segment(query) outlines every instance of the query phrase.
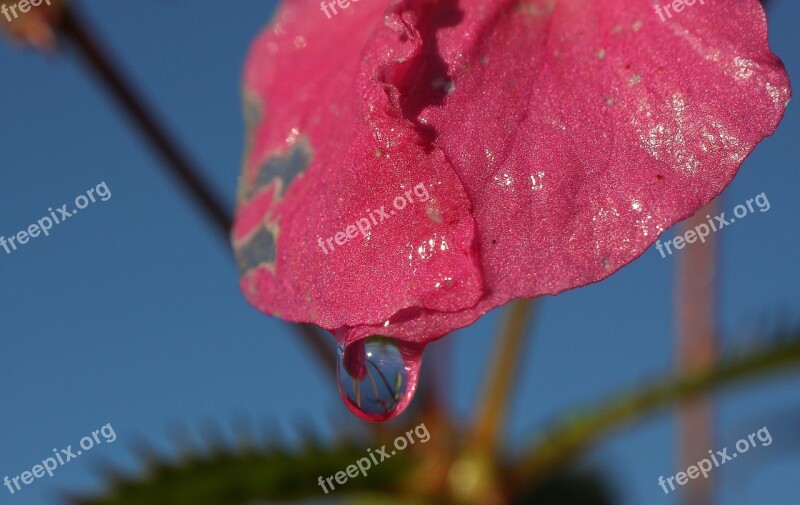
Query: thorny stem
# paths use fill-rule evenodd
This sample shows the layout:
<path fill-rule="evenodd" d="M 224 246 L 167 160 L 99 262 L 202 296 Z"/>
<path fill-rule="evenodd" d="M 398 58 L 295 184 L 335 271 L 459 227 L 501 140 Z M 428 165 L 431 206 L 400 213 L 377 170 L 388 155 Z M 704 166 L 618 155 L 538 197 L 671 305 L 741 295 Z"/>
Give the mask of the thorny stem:
<path fill-rule="evenodd" d="M 800 368 L 800 338 L 795 332 L 791 339 L 729 358 L 708 369 L 699 370 L 663 380 L 649 387 L 627 394 L 622 397 L 601 402 L 596 410 L 577 412 L 556 422 L 557 427 L 544 434 L 539 442 L 527 451 L 528 456 L 518 463 L 512 473 L 512 480 L 520 487 L 528 488 L 541 481 L 575 456 L 612 431 L 670 405 L 709 393 L 722 386 L 793 368 Z"/>

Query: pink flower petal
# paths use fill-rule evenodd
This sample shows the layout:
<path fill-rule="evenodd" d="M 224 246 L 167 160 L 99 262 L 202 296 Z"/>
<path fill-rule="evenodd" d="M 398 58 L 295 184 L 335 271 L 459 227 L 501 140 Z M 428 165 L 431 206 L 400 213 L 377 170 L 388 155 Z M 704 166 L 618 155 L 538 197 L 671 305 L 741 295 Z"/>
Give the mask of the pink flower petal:
<path fill-rule="evenodd" d="M 289 320 L 313 322 L 349 341 L 378 333 L 422 344 L 474 321 L 487 311 L 514 298 L 553 294 L 603 279 L 640 255 L 672 224 L 693 214 L 722 191 L 757 143 L 775 130 L 791 93 L 784 67 L 768 48 L 764 13 L 757 0 L 705 0 L 662 22 L 649 1 L 396 1 L 388 7 L 378 0 L 361 0 L 327 20 L 317 2 L 287 1 L 276 20 L 256 41 L 247 62 L 244 87 L 251 127 L 233 238 L 242 273 L 241 286 L 249 301 L 263 311 Z M 357 222 L 371 219 L 370 231 L 352 236 Z M 410 202 L 402 209 L 392 206 L 397 196 Z M 421 183 L 429 198 L 413 193 Z"/>

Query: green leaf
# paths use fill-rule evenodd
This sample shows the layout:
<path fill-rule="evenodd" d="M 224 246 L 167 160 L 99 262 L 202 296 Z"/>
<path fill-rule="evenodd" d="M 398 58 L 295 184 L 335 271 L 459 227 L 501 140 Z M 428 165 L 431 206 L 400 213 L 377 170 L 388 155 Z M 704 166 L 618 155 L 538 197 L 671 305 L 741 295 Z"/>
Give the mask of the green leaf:
<path fill-rule="evenodd" d="M 158 459 L 149 463 L 141 476 L 115 476 L 103 496 L 72 499 L 76 505 L 244 505 L 262 502 L 282 502 L 321 499 L 336 501 L 347 498 L 351 493 L 368 491 L 373 492 L 390 490 L 400 482 L 410 467 L 410 453 L 400 453 L 369 469 L 366 477 L 360 474 L 341 485 L 334 483 L 337 488 L 326 495 L 318 483 L 318 477 L 329 477 L 353 464 L 359 459 L 367 456 L 366 443 L 349 440 L 338 443 L 335 447 L 307 446 L 292 453 L 281 449 L 262 449 L 251 446 L 235 449 L 213 449 L 189 455 L 173 461 Z"/>

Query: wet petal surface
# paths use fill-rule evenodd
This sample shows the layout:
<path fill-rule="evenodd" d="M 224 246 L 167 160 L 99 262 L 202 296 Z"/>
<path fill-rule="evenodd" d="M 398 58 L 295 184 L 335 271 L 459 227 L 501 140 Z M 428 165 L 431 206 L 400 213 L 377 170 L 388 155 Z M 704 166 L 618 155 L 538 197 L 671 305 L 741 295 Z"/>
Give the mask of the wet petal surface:
<path fill-rule="evenodd" d="M 757 0 L 707 1 L 662 22 L 649 1 L 596 0 L 462 1 L 362 1 L 327 18 L 316 1 L 287 1 L 271 26 L 255 41 L 246 66 L 244 83 L 249 132 L 233 238 L 242 275 L 241 287 L 250 302 L 263 311 L 289 320 L 312 322 L 332 331 L 344 343 L 378 334 L 422 344 L 469 323 L 510 299 L 556 293 L 601 280 L 639 256 L 672 224 L 691 215 L 723 191 L 754 146 L 777 127 L 791 93 L 784 67 L 768 48 L 764 13 Z"/>

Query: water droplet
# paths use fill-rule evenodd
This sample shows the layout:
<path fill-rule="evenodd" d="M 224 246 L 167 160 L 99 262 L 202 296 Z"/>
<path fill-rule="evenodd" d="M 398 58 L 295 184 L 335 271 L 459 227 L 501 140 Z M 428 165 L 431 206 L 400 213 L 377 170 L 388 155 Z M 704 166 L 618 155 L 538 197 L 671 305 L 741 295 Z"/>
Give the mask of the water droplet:
<path fill-rule="evenodd" d="M 422 355 L 423 346 L 403 343 L 388 337 L 376 335 L 348 344 L 341 344 L 338 349 L 338 359 L 337 376 L 340 394 L 347 407 L 357 416 L 367 421 L 378 422 L 393 418 L 403 412 L 412 399 L 416 391 Z"/>

